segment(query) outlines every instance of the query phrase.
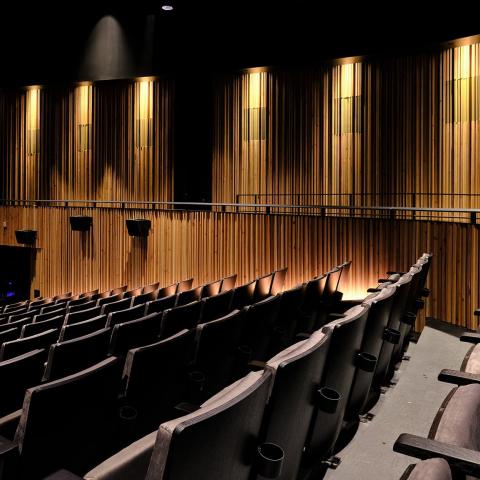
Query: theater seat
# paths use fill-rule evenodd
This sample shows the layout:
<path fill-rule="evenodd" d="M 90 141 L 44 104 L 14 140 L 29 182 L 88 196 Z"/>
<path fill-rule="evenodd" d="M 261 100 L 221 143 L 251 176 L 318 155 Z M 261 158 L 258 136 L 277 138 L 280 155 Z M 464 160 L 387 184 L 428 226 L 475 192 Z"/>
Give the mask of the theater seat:
<path fill-rule="evenodd" d="M 125 310 L 131 307 L 132 303 L 132 299 L 131 297 L 127 297 L 127 298 L 103 305 L 101 313 L 108 316 L 109 313 L 114 312 Z"/>
<path fill-rule="evenodd" d="M 232 289 L 218 294 L 213 296 L 202 299 L 203 307 L 201 316 L 200 323 L 205 323 L 212 320 L 220 318 L 228 314 L 231 309 L 231 305 L 234 293 Z"/>
<path fill-rule="evenodd" d="M 100 315 L 89 320 L 84 321 L 63 326 L 60 332 L 58 340 L 60 342 L 70 340 L 87 335 L 105 328 L 107 321 L 107 317 L 104 315 Z"/>
<path fill-rule="evenodd" d="M 40 384 L 44 369 L 44 364 L 47 354 L 47 350 L 43 349 L 36 349 L 8 360 L 0 362 L 0 388 L 1 392 L 0 399 L 0 418 L 12 412 L 21 408 L 25 394 L 25 390 L 30 387 Z"/>
<path fill-rule="evenodd" d="M 63 467 L 80 476 L 111 454 L 115 449 L 114 415 L 116 410 L 115 406 L 120 384 L 122 366 L 118 359 L 110 358 L 74 375 L 28 389 L 26 392 L 19 424 L 14 439 L 2 439 L 2 453 L 0 457 L 4 470 L 10 473 L 10 478 L 21 480 L 39 480 Z"/>
<path fill-rule="evenodd" d="M 182 402 L 195 402 L 195 376 L 188 375 L 188 368 L 193 356 L 195 336 L 195 331 L 184 330 L 176 335 L 164 340 L 148 345 L 131 349 L 127 354 L 124 371 L 124 380 L 126 387 L 121 403 L 135 412 L 135 419 L 131 426 L 126 433 L 128 440 L 127 444 L 154 430 L 160 423 L 179 415 L 179 412 L 174 410 L 175 406 Z"/>
<path fill-rule="evenodd" d="M 151 344 L 157 342 L 160 331 L 160 323 L 162 314 L 155 313 L 138 319 L 116 324 L 113 328 L 110 344 L 110 354 L 117 356 L 125 356 L 129 349 Z"/>
<path fill-rule="evenodd" d="M 144 311 L 145 309 L 143 305 L 139 305 L 123 310 L 112 312 L 108 315 L 108 319 L 107 326 L 111 328 L 117 324 L 135 320 L 144 316 Z"/>
<path fill-rule="evenodd" d="M 317 461 L 331 456 L 340 432 L 349 396 L 361 354 L 361 346 L 366 322 L 368 317 L 369 305 L 360 305 L 347 310 L 345 314 L 327 324 L 324 331 L 331 331 L 332 338 L 322 379 L 321 386 L 327 388 L 331 397 L 336 399 L 334 411 L 328 412 L 317 408 L 313 421 L 310 441 L 307 447 L 307 456 L 310 461 Z"/>
<path fill-rule="evenodd" d="M 274 383 L 269 400 L 262 430 L 266 433 L 263 442 L 272 442 L 279 445 L 283 448 L 285 455 L 284 465 L 279 479 L 289 480 L 297 478 L 301 460 L 315 406 L 319 400 L 317 396 L 312 398 L 313 392 L 318 392 L 328 350 L 330 345 L 331 331 L 327 330 L 324 332 L 316 331 L 306 340 L 297 343 L 275 356 L 266 363 L 266 367 L 272 370 L 274 377 Z"/>
<path fill-rule="evenodd" d="M 145 308 L 144 314 L 147 315 L 151 313 L 160 313 L 166 310 L 174 307 L 176 302 L 176 294 L 171 294 L 173 295 L 163 297 L 156 300 L 150 301 L 146 303 Z"/>
<path fill-rule="evenodd" d="M 31 323 L 23 326 L 21 330 L 20 338 L 24 338 L 44 332 L 50 329 L 54 329 L 58 332 L 63 324 L 64 318 L 61 314 L 60 316 L 56 316 L 44 321 Z"/>
<path fill-rule="evenodd" d="M 236 284 L 237 276 L 237 274 L 234 274 L 223 278 L 221 284 L 219 292 L 222 292 L 234 289 Z"/>
<path fill-rule="evenodd" d="M 205 378 L 204 392 L 205 398 L 216 393 L 230 383 L 244 374 L 246 365 L 249 360 L 249 351 L 246 358 L 244 352 L 239 348 L 242 330 L 244 326 L 244 311 L 235 310 L 222 318 L 206 323 L 197 326 L 198 347 L 196 352 L 195 369 L 203 374 Z"/>
<path fill-rule="evenodd" d="M 101 311 L 102 307 L 101 306 L 97 306 L 92 308 L 85 310 L 73 313 L 69 313 L 65 316 L 64 325 L 70 325 L 76 323 L 83 322 L 83 321 L 92 319 L 101 315 Z"/>
<path fill-rule="evenodd" d="M 266 464 L 282 464 L 277 458 L 284 453 L 276 446 L 271 447 L 271 452 L 275 455 L 275 459 L 258 461 L 259 449 L 265 454 L 269 446 L 260 445 L 258 441 L 262 419 L 270 385 L 271 375 L 269 371 L 251 373 L 206 402 L 194 412 L 162 424 L 157 431 L 153 432 L 119 452 L 86 474 L 84 480 L 123 480 L 127 479 L 144 480 L 201 480 L 224 479 L 247 480 L 255 476 L 255 466 L 265 473 Z"/>
<path fill-rule="evenodd" d="M 48 347 L 58 339 L 58 331 L 55 329 L 51 329 L 44 332 L 24 338 L 21 338 L 3 343 L 0 349 L 0 361 L 15 357 L 36 349 L 43 349 Z"/>
<path fill-rule="evenodd" d="M 164 311 L 162 317 L 160 333 L 160 338 L 163 339 L 173 335 L 184 329 L 191 329 L 196 327 L 200 319 L 203 305 L 202 301 L 196 301 L 183 306 L 177 307 Z"/>
<path fill-rule="evenodd" d="M 452 480 L 452 474 L 448 462 L 440 458 L 432 458 L 418 463 L 418 464 L 409 466 L 402 476 L 399 480 Z"/>
<path fill-rule="evenodd" d="M 111 332 L 110 328 L 106 328 L 95 332 L 75 339 L 52 344 L 49 350 L 47 363 L 43 381 L 49 381 L 69 375 L 91 366 L 105 359 L 108 354 Z"/>
<path fill-rule="evenodd" d="M 401 434 L 397 439 L 393 447 L 394 451 L 424 459 L 439 457 L 445 458 L 452 468 L 467 475 L 467 477 L 460 476 L 457 478 L 478 478 L 480 474 L 480 435 L 478 427 L 478 422 L 480 407 L 480 384 L 472 384 L 454 388 L 447 396 L 438 411 L 432 424 L 427 439 L 415 435 Z"/>

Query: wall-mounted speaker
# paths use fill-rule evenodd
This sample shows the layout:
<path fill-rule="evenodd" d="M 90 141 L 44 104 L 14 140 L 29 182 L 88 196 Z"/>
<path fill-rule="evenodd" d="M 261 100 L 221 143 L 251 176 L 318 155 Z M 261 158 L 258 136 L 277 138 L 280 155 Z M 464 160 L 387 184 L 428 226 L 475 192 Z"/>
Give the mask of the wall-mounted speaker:
<path fill-rule="evenodd" d="M 37 238 L 37 231 L 35 230 L 15 230 L 15 234 L 17 243 L 22 244 L 31 245 L 35 243 Z"/>
<path fill-rule="evenodd" d="M 151 221 L 147 219 L 127 219 L 126 222 L 129 236 L 142 237 L 148 237 L 151 226 Z"/>
<path fill-rule="evenodd" d="M 71 216 L 69 217 L 70 223 L 72 230 L 77 231 L 88 231 L 91 227 L 93 223 L 93 218 L 90 216 L 75 215 L 77 216 Z"/>

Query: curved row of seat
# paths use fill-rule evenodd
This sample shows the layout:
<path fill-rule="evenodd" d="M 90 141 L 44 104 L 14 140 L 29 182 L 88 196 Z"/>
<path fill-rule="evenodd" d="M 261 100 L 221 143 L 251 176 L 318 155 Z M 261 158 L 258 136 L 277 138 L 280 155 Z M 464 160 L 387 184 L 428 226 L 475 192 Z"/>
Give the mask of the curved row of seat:
<path fill-rule="evenodd" d="M 406 349 L 409 328 L 393 329 L 401 319 L 411 321 L 410 306 L 420 307 L 412 300 L 422 296 L 431 255 L 424 255 L 408 273 L 392 274 L 387 281 L 381 281 L 368 298 L 358 302 L 341 302 L 340 282 L 350 263 L 343 264 L 301 286 L 277 294 L 273 287 L 275 272 L 267 279 L 259 278 L 253 285 L 237 287 L 248 307 L 233 310 L 222 318 L 197 323 L 164 339 L 147 335 L 142 341 L 152 344 L 129 349 L 124 363 L 119 356 L 112 356 L 80 372 L 28 389 L 22 410 L 0 420 L 0 434 L 4 436 L 0 456 L 5 472 L 0 478 L 40 478 L 62 466 L 87 478 L 228 478 L 296 478 L 300 470 L 309 469 L 321 475 L 338 444 L 341 433 L 355 423 L 368 402 L 374 377 L 379 385 L 386 380 L 396 359 L 393 351 Z M 156 314 L 116 324 L 126 328 L 125 340 L 135 336 L 134 330 L 143 322 L 160 325 Z M 50 478 L 78 478 L 69 473 L 59 472 Z M 160 316 L 165 318 L 186 306 L 177 306 Z M 73 410 L 80 409 L 79 419 L 71 418 Z M 16 462 L 8 461 L 11 455 L 19 457 Z M 385 358 L 378 372 L 382 351 Z M 71 328 L 83 322 L 65 325 Z M 83 398 L 93 396 L 84 405 Z M 54 425 L 47 420 L 56 417 Z"/>

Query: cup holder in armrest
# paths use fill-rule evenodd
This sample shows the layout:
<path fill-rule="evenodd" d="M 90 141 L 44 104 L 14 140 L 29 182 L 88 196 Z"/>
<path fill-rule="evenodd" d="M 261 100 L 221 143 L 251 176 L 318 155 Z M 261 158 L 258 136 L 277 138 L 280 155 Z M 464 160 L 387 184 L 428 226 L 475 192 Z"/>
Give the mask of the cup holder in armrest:
<path fill-rule="evenodd" d="M 358 368 L 367 372 L 373 372 L 375 369 L 377 361 L 377 357 L 373 355 L 366 352 L 362 352 L 357 354 L 356 360 L 356 364 Z"/>
<path fill-rule="evenodd" d="M 317 392 L 317 405 L 320 410 L 324 412 L 334 414 L 336 411 L 341 398 L 341 394 L 334 389 L 326 387 L 321 387 Z"/>
<path fill-rule="evenodd" d="M 257 447 L 256 469 L 256 473 L 262 477 L 270 479 L 276 479 L 281 475 L 284 459 L 284 451 L 279 445 L 272 443 L 263 443 Z"/>
<path fill-rule="evenodd" d="M 125 405 L 121 407 L 120 407 L 118 411 L 119 417 L 124 420 L 131 421 L 135 420 L 138 416 L 138 410 L 134 407 L 129 405 Z"/>
<path fill-rule="evenodd" d="M 415 314 L 411 312 L 410 312 L 405 313 L 401 318 L 401 322 L 411 326 L 415 324 L 416 316 Z"/>
<path fill-rule="evenodd" d="M 385 328 L 383 336 L 383 339 L 387 342 L 395 345 L 399 343 L 400 337 L 400 332 L 397 330 L 389 328 Z"/>

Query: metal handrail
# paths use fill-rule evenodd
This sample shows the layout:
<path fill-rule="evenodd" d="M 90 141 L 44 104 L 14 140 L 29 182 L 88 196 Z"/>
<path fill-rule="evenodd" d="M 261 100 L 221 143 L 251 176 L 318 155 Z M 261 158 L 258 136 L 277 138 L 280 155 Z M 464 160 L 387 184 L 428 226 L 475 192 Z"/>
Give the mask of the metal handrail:
<path fill-rule="evenodd" d="M 454 208 L 444 207 L 440 208 L 432 207 L 414 207 L 374 205 L 370 206 L 334 205 L 318 205 L 314 204 L 298 205 L 299 204 L 253 203 L 213 202 L 185 202 L 163 201 L 143 201 L 121 200 L 95 200 L 73 199 L 36 199 L 32 200 L 20 199 L 0 199 L 0 205 L 14 206 L 31 205 L 36 206 L 43 204 L 60 204 L 60 206 L 75 208 L 73 204 L 88 204 L 96 208 L 100 204 L 112 205 L 119 204 L 124 208 L 131 205 L 139 205 L 143 206 L 148 205 L 155 209 L 156 206 L 191 207 L 202 207 L 203 210 L 207 207 L 221 207 L 219 208 L 234 207 L 236 212 L 240 208 L 254 208 L 259 214 L 258 209 L 264 209 L 266 213 L 273 213 L 272 210 L 277 209 L 302 210 L 319 210 L 319 214 L 324 214 L 329 210 L 369 211 L 373 210 L 382 211 L 390 213 L 401 212 L 453 213 L 480 214 L 480 208 Z"/>

